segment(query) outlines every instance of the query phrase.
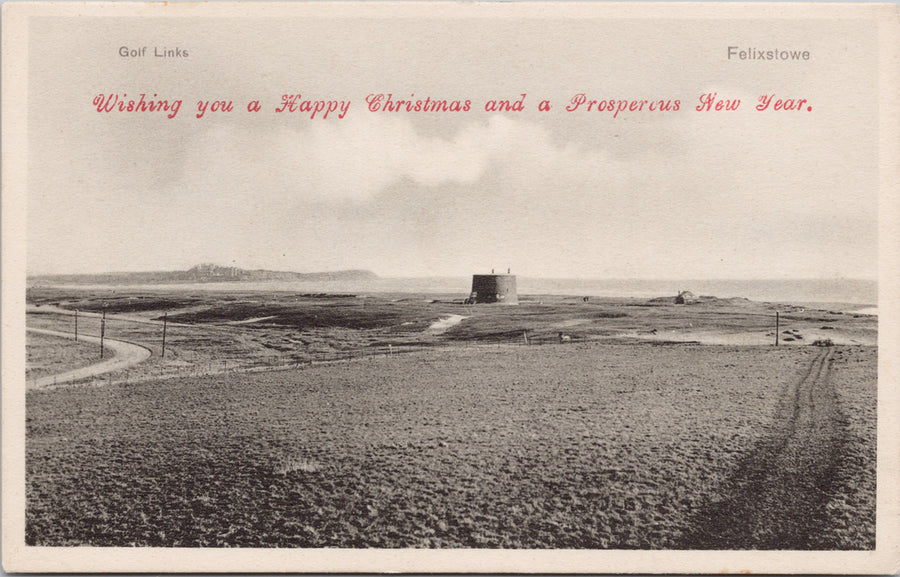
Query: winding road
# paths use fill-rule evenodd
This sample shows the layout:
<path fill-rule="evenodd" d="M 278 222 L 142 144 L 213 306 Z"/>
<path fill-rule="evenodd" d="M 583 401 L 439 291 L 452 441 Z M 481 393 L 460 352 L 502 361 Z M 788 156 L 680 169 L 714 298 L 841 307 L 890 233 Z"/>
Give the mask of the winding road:
<path fill-rule="evenodd" d="M 149 349 L 140 345 L 114 339 L 104 338 L 104 347 L 112 350 L 115 354 L 109 358 L 94 364 L 54 375 L 50 375 L 28 381 L 28 385 L 33 388 L 40 388 L 70 382 L 127 368 L 136 365 L 150 357 L 152 353 Z M 27 328 L 28 332 L 72 339 L 76 338 L 73 333 L 33 328 Z M 93 343 L 100 344 L 100 337 L 79 335 L 79 340 Z"/>
<path fill-rule="evenodd" d="M 833 473 L 840 460 L 843 435 L 843 417 L 839 409 L 837 396 L 828 377 L 832 350 L 824 347 L 816 356 L 801 380 L 789 385 L 782 395 L 775 416 L 772 434 L 753 449 L 724 488 L 727 498 L 711 505 L 697 515 L 694 530 L 684 537 L 682 547 L 697 549 L 752 549 L 807 550 L 816 548 L 816 533 L 824 517 Z"/>

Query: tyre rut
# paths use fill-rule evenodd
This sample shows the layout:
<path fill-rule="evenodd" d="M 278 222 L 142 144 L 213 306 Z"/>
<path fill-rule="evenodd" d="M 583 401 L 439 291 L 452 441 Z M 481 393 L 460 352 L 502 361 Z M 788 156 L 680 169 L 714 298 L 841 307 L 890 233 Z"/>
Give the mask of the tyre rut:
<path fill-rule="evenodd" d="M 825 506 L 828 501 L 832 475 L 840 460 L 844 421 L 839 409 L 837 396 L 828 377 L 832 351 L 828 348 L 818 353 L 801 380 L 788 385 L 779 402 L 774 419 L 773 432 L 750 452 L 724 487 L 725 499 L 711 504 L 694 517 L 693 526 L 683 537 L 679 548 L 708 549 L 808 549 L 828 548 L 818 538 L 820 528 L 825 521 Z"/>

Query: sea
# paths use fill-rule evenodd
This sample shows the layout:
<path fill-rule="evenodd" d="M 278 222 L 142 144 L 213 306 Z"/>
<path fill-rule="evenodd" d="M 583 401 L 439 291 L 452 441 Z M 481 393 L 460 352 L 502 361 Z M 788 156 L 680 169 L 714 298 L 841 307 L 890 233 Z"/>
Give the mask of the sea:
<path fill-rule="evenodd" d="M 535 278 L 520 275 L 516 280 L 519 296 L 538 295 L 578 296 L 609 298 L 634 298 L 647 299 L 675 295 L 682 291 L 689 291 L 697 296 L 713 296 L 721 298 L 743 297 L 755 301 L 793 303 L 840 303 L 865 307 L 873 314 L 878 301 L 878 284 L 877 280 L 836 278 L 828 279 L 705 280 L 569 279 Z M 226 282 L 153 285 L 127 285 L 131 288 L 176 290 L 260 292 L 281 291 L 304 293 L 347 293 L 360 295 L 384 293 L 404 293 L 467 297 L 471 287 L 471 277 L 415 277 L 411 278 L 381 278 L 370 280 L 331 282 L 268 281 L 262 282 Z M 85 285 L 68 285 L 72 288 L 91 288 Z"/>

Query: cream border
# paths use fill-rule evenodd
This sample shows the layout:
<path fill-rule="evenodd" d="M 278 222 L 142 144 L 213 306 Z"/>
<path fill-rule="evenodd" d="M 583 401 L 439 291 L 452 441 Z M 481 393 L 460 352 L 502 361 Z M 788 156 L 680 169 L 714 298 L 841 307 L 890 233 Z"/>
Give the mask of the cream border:
<path fill-rule="evenodd" d="M 900 163 L 900 6 L 885 4 L 680 3 L 676 4 L 564 2 L 555 3 L 359 2 L 251 3 L 27 3 L 4 3 L 2 27 L 3 75 L 2 273 L 3 531 L 3 568 L 11 572 L 167 572 L 325 572 L 639 572 L 870 573 L 897 573 L 900 569 L 900 446 L 895 419 L 900 412 L 898 381 L 900 330 Z M 73 548 L 24 547 L 24 386 L 25 190 L 27 126 L 25 121 L 28 17 L 40 15 L 142 17 L 300 17 L 306 15 L 441 18 L 470 17 L 495 18 L 517 17 L 540 18 L 552 13 L 555 17 L 666 18 L 875 18 L 879 19 L 880 71 L 880 127 L 879 160 L 880 173 L 879 418 L 877 550 L 870 552 L 514 551 L 476 550 L 240 550 Z"/>

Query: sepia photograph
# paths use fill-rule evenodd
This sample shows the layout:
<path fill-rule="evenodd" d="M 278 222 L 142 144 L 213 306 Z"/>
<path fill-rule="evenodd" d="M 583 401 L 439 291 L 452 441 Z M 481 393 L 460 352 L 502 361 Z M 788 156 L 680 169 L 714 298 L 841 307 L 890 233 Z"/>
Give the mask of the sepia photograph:
<path fill-rule="evenodd" d="M 897 412 L 898 42 L 898 5 L 607 4 L 594 2 L 76 3 L 3 4 L 3 562 L 5 571 L 111 571 L 893 572 L 898 570 Z"/>

